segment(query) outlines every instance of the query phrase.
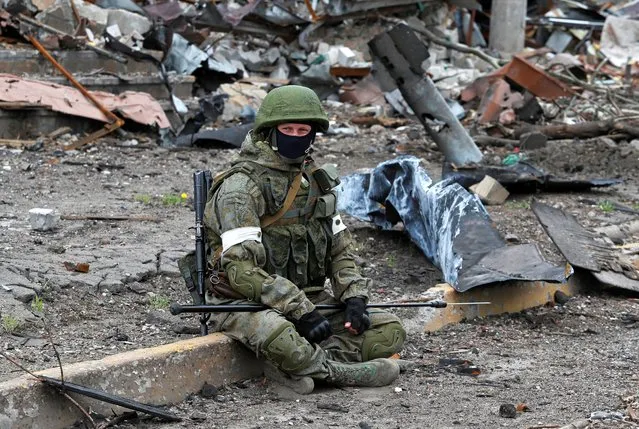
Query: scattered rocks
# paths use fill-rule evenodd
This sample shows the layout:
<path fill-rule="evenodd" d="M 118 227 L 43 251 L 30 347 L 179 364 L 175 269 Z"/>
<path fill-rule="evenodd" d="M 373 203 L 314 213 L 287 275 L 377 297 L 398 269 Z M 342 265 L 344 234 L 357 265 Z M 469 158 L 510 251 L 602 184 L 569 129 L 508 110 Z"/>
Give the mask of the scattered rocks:
<path fill-rule="evenodd" d="M 207 420 L 207 416 L 205 413 L 201 412 L 195 412 L 190 415 L 190 420 L 198 422 L 205 421 Z"/>
<path fill-rule="evenodd" d="M 507 418 L 516 418 L 517 414 L 517 411 L 515 405 L 511 404 L 502 404 L 499 409 L 499 413 L 500 417 Z"/>
<path fill-rule="evenodd" d="M 136 282 L 129 283 L 127 284 L 127 288 L 133 292 L 137 294 L 142 295 L 148 292 L 148 288 L 142 283 L 135 281 Z"/>
<path fill-rule="evenodd" d="M 200 393 L 198 394 L 204 398 L 213 398 L 218 395 L 219 390 L 216 386 L 212 385 L 207 382 L 205 382 L 202 388 L 199 392 Z"/>
<path fill-rule="evenodd" d="M 174 316 L 167 312 L 162 310 L 153 310 L 148 313 L 146 319 L 146 323 L 156 325 L 165 325 L 170 324 L 174 322 Z"/>
<path fill-rule="evenodd" d="M 332 411 L 347 413 L 349 412 L 349 409 L 337 403 L 318 403 L 317 406 L 318 409 L 323 409 L 327 410 Z"/>

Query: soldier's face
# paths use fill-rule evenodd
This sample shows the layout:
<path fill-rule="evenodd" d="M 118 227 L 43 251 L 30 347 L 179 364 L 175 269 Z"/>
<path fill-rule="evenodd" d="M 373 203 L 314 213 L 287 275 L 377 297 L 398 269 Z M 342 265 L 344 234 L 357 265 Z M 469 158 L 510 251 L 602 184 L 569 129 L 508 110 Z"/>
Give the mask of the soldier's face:
<path fill-rule="evenodd" d="M 289 123 L 278 124 L 277 128 L 281 133 L 289 136 L 302 137 L 307 135 L 311 132 L 312 128 L 309 124 Z"/>

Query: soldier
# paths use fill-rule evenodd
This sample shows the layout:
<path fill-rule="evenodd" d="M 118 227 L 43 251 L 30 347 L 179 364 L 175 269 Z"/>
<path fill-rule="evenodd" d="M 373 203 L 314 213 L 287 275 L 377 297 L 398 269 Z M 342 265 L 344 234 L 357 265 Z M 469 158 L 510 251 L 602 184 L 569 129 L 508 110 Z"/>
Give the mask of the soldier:
<path fill-rule="evenodd" d="M 405 332 L 398 317 L 383 311 L 365 310 L 371 281 L 361 275 L 354 261 L 351 236 L 336 210 L 336 194 L 334 188 L 339 182 L 335 168 L 318 168 L 309 156 L 317 131 L 326 132 L 329 121 L 316 94 L 308 88 L 291 85 L 272 90 L 264 100 L 257 114 L 254 129 L 248 135 L 230 169 L 218 176 L 210 191 L 204 217 L 210 249 L 216 250 L 209 263 L 213 268 L 212 283 L 207 294 L 207 304 L 220 304 L 256 302 L 268 306 L 269 310 L 253 313 L 230 313 L 213 315 L 212 327 L 239 341 L 266 361 L 266 375 L 300 393 L 311 393 L 315 380 L 338 386 L 383 386 L 392 383 L 399 374 L 399 362 L 387 358 L 401 350 L 405 339 Z M 314 304 L 332 304 L 345 303 L 345 310 L 318 312 Z M 332 287 L 332 294 L 324 288 L 327 277 Z"/>

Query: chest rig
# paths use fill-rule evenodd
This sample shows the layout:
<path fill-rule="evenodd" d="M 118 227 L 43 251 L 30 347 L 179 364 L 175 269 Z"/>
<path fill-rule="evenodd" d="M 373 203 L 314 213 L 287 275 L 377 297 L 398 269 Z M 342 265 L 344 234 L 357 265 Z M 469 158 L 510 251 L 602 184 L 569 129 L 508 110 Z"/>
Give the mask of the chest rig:
<path fill-rule="evenodd" d="M 210 191 L 209 198 L 213 195 L 224 179 L 236 173 L 240 172 L 248 176 L 259 188 L 266 204 L 265 214 L 260 219 L 262 230 L 262 243 L 265 249 L 267 259 L 265 270 L 271 275 L 275 274 L 287 278 L 308 293 L 323 290 L 329 264 L 333 233 L 333 218 L 336 214 L 337 195 L 333 189 L 340 183 L 336 168 L 329 165 L 318 168 L 312 163 L 305 164 L 299 172 L 289 172 L 272 169 L 253 162 L 245 161 L 237 164 L 217 177 Z"/>

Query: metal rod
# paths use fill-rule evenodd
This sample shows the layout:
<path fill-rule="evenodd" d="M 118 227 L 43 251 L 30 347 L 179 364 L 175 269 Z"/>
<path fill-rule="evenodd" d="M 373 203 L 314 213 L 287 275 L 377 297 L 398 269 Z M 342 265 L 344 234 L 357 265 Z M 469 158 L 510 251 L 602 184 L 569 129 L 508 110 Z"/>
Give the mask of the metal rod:
<path fill-rule="evenodd" d="M 89 100 L 105 115 L 109 123 L 103 128 L 91 134 L 80 141 L 73 145 L 74 149 L 90 142 L 105 135 L 109 134 L 124 125 L 124 121 L 109 110 L 75 79 L 73 75 L 60 64 L 40 43 L 36 38 L 31 35 L 27 35 L 28 39 L 41 54 L 61 73 Z"/>
<path fill-rule="evenodd" d="M 591 21 L 554 17 L 550 17 L 532 18 L 526 17 L 526 23 L 534 25 L 555 25 L 568 27 L 575 28 L 588 28 L 603 29 L 604 25 L 604 21 Z"/>
<path fill-rule="evenodd" d="M 44 383 L 58 388 L 64 390 L 82 395 L 133 410 L 142 412 L 153 416 L 162 418 L 168 421 L 181 421 L 182 419 L 178 416 L 154 406 L 145 404 L 132 400 L 98 390 L 80 385 L 44 376 L 38 375 L 37 378 Z"/>
<path fill-rule="evenodd" d="M 257 304 L 230 304 L 208 305 L 181 305 L 174 302 L 170 307 L 171 314 L 176 315 L 184 313 L 213 313 L 236 312 L 259 312 L 271 308 L 266 306 Z M 408 308 L 421 307 L 444 308 L 450 305 L 487 305 L 491 302 L 474 302 L 450 303 L 439 300 L 424 302 L 396 303 L 372 303 L 365 306 L 368 308 Z M 346 308 L 344 304 L 319 304 L 314 307 L 319 310 L 337 310 Z"/>

